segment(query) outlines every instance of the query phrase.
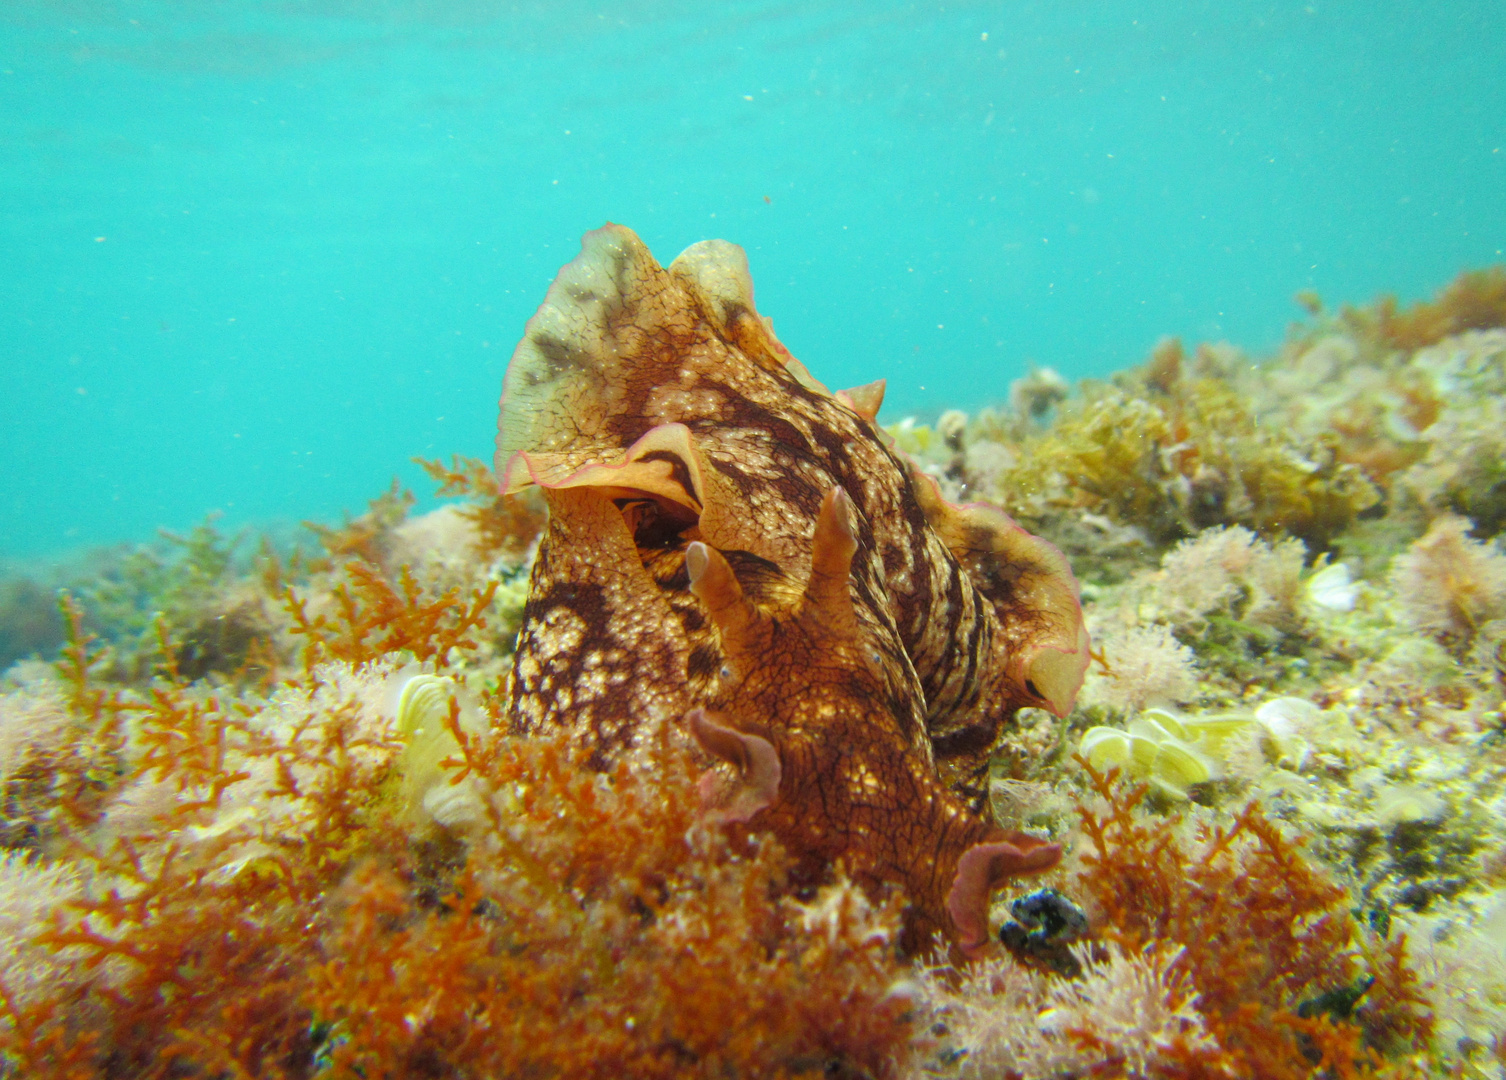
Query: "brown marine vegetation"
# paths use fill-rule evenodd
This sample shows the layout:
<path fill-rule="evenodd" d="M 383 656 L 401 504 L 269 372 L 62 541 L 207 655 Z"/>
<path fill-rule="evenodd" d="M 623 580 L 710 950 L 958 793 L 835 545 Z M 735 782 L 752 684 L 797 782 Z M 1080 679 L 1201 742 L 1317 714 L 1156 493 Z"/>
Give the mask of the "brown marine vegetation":
<path fill-rule="evenodd" d="M 1102 558 L 1106 528 L 1133 529 L 1148 553 L 1161 550 L 1204 529 L 1221 525 L 1242 525 L 1267 538 L 1293 536 L 1304 540 L 1311 551 L 1323 550 L 1364 511 L 1379 502 L 1379 493 L 1358 467 L 1341 459 L 1335 439 L 1308 435 L 1265 422 L 1239 387 L 1242 358 L 1230 350 L 1201 345 L 1190 358 L 1179 340 L 1161 341 L 1145 366 L 1106 382 L 1086 382 L 1080 395 L 1064 403 L 1051 426 L 1026 433 L 1011 447 L 1005 468 L 967 475 L 974 488 L 998 500 L 1013 517 L 1068 549 L 1092 576 L 1093 562 Z M 982 417 L 976 424 L 980 438 L 1010 440 L 1010 434 Z"/>
<path fill-rule="evenodd" d="M 1160 342 L 1141 366 L 1069 390 L 1049 368 L 1017 379 L 1007 403 L 969 415 L 950 410 L 933 427 L 907 419 L 886 429 L 940 484 L 946 498 L 987 498 L 1068 554 L 1078 575 L 1088 581 L 1116 582 L 1205 528 L 1246 527 L 1268 541 L 1300 538 L 1312 560 L 1338 548 L 1372 574 L 1397 545 L 1413 539 L 1442 511 L 1468 516 L 1484 538 L 1506 527 L 1505 429 L 1506 266 L 1464 273 L 1432 302 L 1398 314 L 1393 300 L 1328 314 L 1314 295 L 1298 295 L 1312 318 L 1295 326 L 1276 355 L 1258 360 L 1226 342 L 1187 347 L 1172 337 Z"/>
<path fill-rule="evenodd" d="M 336 613 L 309 616 L 306 603 L 290 586 L 286 592 L 286 606 L 292 622 L 292 633 L 307 639 L 302 655 L 306 675 L 311 677 L 314 666 L 331 659 L 359 666 L 391 653 L 406 652 L 419 662 L 444 671 L 454 650 L 475 649 L 478 643 L 466 635 L 486 626 L 484 614 L 496 593 L 499 583 L 490 580 L 463 600 L 458 589 L 451 589 L 429 600 L 407 566 L 399 567 L 397 588 L 368 563 L 354 561 L 345 567 L 346 579 L 332 590 Z"/>
<path fill-rule="evenodd" d="M 1436 635 L 1445 642 L 1461 647 L 1468 644 L 1486 623 L 1506 616 L 1506 556 L 1495 546 L 1470 537 L 1470 521 L 1453 515 L 1444 515 L 1435 520 L 1427 533 L 1393 561 L 1389 579 L 1408 622 L 1415 628 Z"/>
<path fill-rule="evenodd" d="M 886 1075 L 910 1035 L 903 1002 L 886 996 L 896 972 L 892 954 L 895 908 L 874 910 L 857 889 L 841 883 L 803 902 L 780 898 L 787 861 L 775 843 L 708 832 L 697 824 L 695 778 L 688 756 L 665 741 L 647 750 L 637 765 L 620 764 L 606 780 L 581 767 L 560 740 L 461 739 L 466 769 L 507 798 L 490 804 L 489 847 L 478 846 L 438 907 L 420 911 L 401 876 L 370 862 L 347 885 L 329 962 L 314 972 L 312 1004 L 341 1033 L 328 1058 L 336 1076 L 687 1076 Z"/>
<path fill-rule="evenodd" d="M 305 521 L 304 526 L 314 532 L 332 560 L 337 564 L 356 559 L 378 566 L 386 565 L 388 540 L 392 530 L 406 519 L 409 511 L 416 501 L 412 493 L 402 488 L 395 477 L 388 490 L 369 502 L 367 512 L 349 519 L 340 527 L 330 527 L 317 522 Z"/>
<path fill-rule="evenodd" d="M 561 739 L 467 735 L 454 703 L 448 723 L 461 748 L 454 778 L 485 792 L 483 819 L 464 835 L 408 836 L 384 794 L 401 748 L 379 703 L 395 655 L 442 665 L 470 649 L 487 596 L 431 598 L 354 563 L 331 614 L 310 619 L 301 596 L 287 597 L 306 655 L 269 700 L 233 699 L 164 667 L 148 693 L 111 689 L 97 683 L 98 650 L 76 626 L 64 667 L 80 744 L 110 750 L 87 770 L 99 791 L 57 790 L 54 810 L 64 820 L 44 857 L 80 868 L 83 890 L 54 911 L 37 936 L 70 974 L 41 983 L 11 965 L 0 991 L 0 1050 L 27 1077 L 347 1076 L 782 1076 L 827 1072 L 879 1076 L 891 1072 L 911 1033 L 902 1001 L 890 998 L 897 906 L 876 906 L 841 879 L 816 895 L 792 897 L 784 883 L 788 861 L 775 842 L 743 832 L 729 835 L 698 823 L 697 781 L 685 746 L 669 731 L 605 775 L 584 768 Z"/>
<path fill-rule="evenodd" d="M 1361 923 L 1350 893 L 1305 857 L 1298 842 L 1252 802 L 1233 815 L 1168 816 L 1146 811 L 1150 787 L 1126 785 L 1080 761 L 1085 789 L 1079 798 L 1078 868 L 1060 888 L 1084 904 L 1089 936 L 1069 946 L 1071 978 L 1054 962 L 1046 972 L 995 958 L 967 969 L 922 971 L 917 996 L 927 1022 L 918 1041 L 921 1065 L 912 1075 L 948 1075 L 967 1080 L 1107 1077 L 1146 1080 L 1422 1077 L 1434 1024 L 1403 935 L 1387 936 Z"/>
<path fill-rule="evenodd" d="M 1383 296 L 1368 308 L 1344 308 L 1340 316 L 1358 335 L 1394 349 L 1410 351 L 1433 345 L 1447 337 L 1467 331 L 1506 326 L 1506 266 L 1497 265 L 1478 270 L 1464 271 L 1440 290 L 1431 302 L 1420 301 L 1401 311 L 1394 296 Z"/>
<path fill-rule="evenodd" d="M 898 949 L 905 895 L 857 887 L 852 864 L 815 879 L 759 823 L 705 813 L 703 763 L 682 724 L 645 724 L 633 749 L 601 768 L 559 731 L 508 735 L 497 620 L 509 577 L 539 535 L 538 507 L 502 500 L 485 465 L 463 458 L 424 464 L 449 495 L 468 495 L 465 573 L 443 577 L 405 562 L 407 500 L 396 488 L 344 529 L 325 530 L 327 557 L 295 565 L 261 559 L 261 596 L 282 598 L 273 653 L 238 658 L 234 643 L 192 642 L 193 621 L 128 613 L 134 652 L 90 638 L 82 604 L 64 600 L 68 642 L 50 685 L 59 719 L 5 777 L 0 926 L 17 945 L 0 958 L 0 1077 L 962 1076 L 1339 1078 L 1468 1075 L 1489 1050 L 1455 1045 L 1437 987 L 1420 983 L 1398 924 L 1410 914 L 1361 881 L 1353 894 L 1321 868 L 1319 854 L 1345 874 L 1376 826 L 1313 824 L 1279 790 L 1230 813 L 1193 805 L 1182 818 L 1146 813 L 1146 793 L 1088 770 L 1074 829 L 1057 822 L 1051 838 L 1077 850 L 1077 872 L 1053 879 L 1093 917 L 1079 979 L 1029 970 L 1003 956 L 935 975 L 954 1049 L 917 1063 L 942 1038 Z M 1297 677 L 1246 646 L 1279 630 L 1304 663 L 1315 657 L 1316 615 L 1302 616 L 1295 536 L 1345 552 L 1375 525 L 1373 580 L 1399 551 L 1385 596 L 1445 665 L 1475 664 L 1501 632 L 1500 552 L 1448 511 L 1468 515 L 1484 539 L 1506 520 L 1496 390 L 1452 400 L 1442 385 L 1499 386 L 1506 351 L 1500 331 L 1471 332 L 1409 357 L 1375 358 L 1494 307 L 1505 271 L 1468 275 L 1432 304 L 1375 318 L 1391 328 L 1358 345 L 1332 321 L 1260 375 L 1227 347 L 1162 345 L 1146 368 L 1041 409 L 1027 430 L 948 438 L 948 454 L 1024 449 L 1002 473 L 964 462 L 970 480 L 1004 483 L 1013 512 L 1077 549 L 1091 574 L 1112 538 L 1138 534 L 1172 628 L 1197 627 L 1202 690 L 1222 672 L 1240 694 L 1289 691 Z M 1315 742 L 1313 762 L 1282 781 L 1307 793 L 1353 784 L 1372 749 L 1361 725 L 1420 724 L 1426 708 L 1481 738 L 1469 761 L 1495 754 L 1496 736 L 1465 724 L 1498 719 L 1502 673 L 1473 700 L 1446 681 L 1423 703 L 1410 675 L 1383 685 L 1357 664 L 1394 631 L 1381 606 L 1337 619 L 1352 679 L 1327 679 L 1314 699 L 1356 749 Z M 439 781 L 470 814 L 424 820 L 399 800 L 409 759 L 391 701 L 399 673 L 420 669 L 455 680 L 445 725 L 456 748 Z M 1455 883 L 1485 827 L 1462 812 L 1393 829 L 1394 860 L 1421 861 L 1447 840 L 1460 851 L 1432 875 Z M 1286 591 L 1197 565 L 1205 600 L 1172 572 L 1214 547 L 1281 555 Z M 223 549 L 206 534 L 192 552 L 184 611 L 212 611 L 238 588 L 213 569 Z M 978 1035 L 992 1032 L 1051 1068 L 989 1067 Z M 1312 387 L 1351 379 L 1307 414 L 1283 412 Z M 1067 767 L 1042 751 L 1040 792 Z M 1423 893 L 1442 926 L 1454 893 Z M 1135 1040 L 1141 1002 L 1160 1010 Z M 1285 389 L 1246 392 L 1268 376 Z"/>
<path fill-rule="evenodd" d="M 478 539 L 475 554 L 484 560 L 499 554 L 519 557 L 543 531 L 546 519 L 546 509 L 537 488 L 509 495 L 501 495 L 498 481 L 490 466 L 475 458 L 453 455 L 449 467 L 437 460 L 414 459 L 430 477 L 439 483 L 437 494 L 441 497 L 466 497 L 469 501 L 460 512 L 475 525 Z"/>
<path fill-rule="evenodd" d="M 1083 855 L 1079 884 L 1104 937 L 1129 952 L 1181 948 L 1176 965 L 1188 975 L 1213 1044 L 1187 1047 L 1184 1059 L 1165 1061 L 1157 1077 L 1233 1076 L 1278 1080 L 1323 1075 L 1347 1077 L 1371 1073 L 1382 1065 L 1384 1055 L 1424 1050 L 1431 1035 L 1431 1020 L 1408 962 L 1404 935 L 1385 940 L 1356 921 L 1349 893 L 1303 857 L 1299 846 L 1251 802 L 1226 826 L 1197 825 L 1187 837 L 1176 817 L 1144 817 L 1135 812 L 1150 788 L 1121 785 L 1082 762 L 1098 804 L 1079 807 L 1082 830 L 1091 850 Z M 1106 1061 L 1113 1061 L 1114 1046 L 1100 1046 Z"/>
<path fill-rule="evenodd" d="M 55 1077 L 889 1076 L 906 1067 L 919 1018 L 896 949 L 902 897 L 878 904 L 839 873 L 819 891 L 792 890 L 790 858 L 749 824 L 721 827 L 702 817 L 699 777 L 684 732 L 661 727 L 605 773 L 588 769 L 564 737 L 508 738 L 495 723 L 481 735 L 463 725 L 457 698 L 444 722 L 458 748 L 448 783 L 480 792 L 478 818 L 450 832 L 407 828 L 388 794 L 402 748 L 379 706 L 394 661 L 424 654 L 457 670 L 486 606 L 473 594 L 433 619 L 434 600 L 357 578 L 322 626 L 306 621 L 308 649 L 347 660 L 302 663 L 268 701 L 230 698 L 165 667 L 148 694 L 102 686 L 76 611 L 62 671 L 81 745 L 97 754 L 53 800 L 59 823 L 41 857 L 80 871 L 85 886 L 38 928 L 37 944 L 54 952 L 57 968 L 40 984 L 12 963 L 0 967 L 0 1047 L 20 1076 Z M 1219 829 L 1139 813 L 1145 789 L 1128 790 L 1088 770 L 1094 802 L 1079 810 L 1085 852 L 1073 891 L 1093 912 L 1097 941 L 1156 963 L 1164 989 L 1200 1015 L 1209 1037 L 1171 1042 L 1141 1076 L 1386 1076 L 1387 1061 L 1424 1046 L 1430 1031 L 1400 937 L 1382 941 L 1353 918 L 1349 895 L 1317 871 L 1278 827 L 1252 805 Z M 1095 1066 L 1080 1075 L 1131 1076 L 1118 1046 L 1087 1029 L 1063 1032 Z"/>

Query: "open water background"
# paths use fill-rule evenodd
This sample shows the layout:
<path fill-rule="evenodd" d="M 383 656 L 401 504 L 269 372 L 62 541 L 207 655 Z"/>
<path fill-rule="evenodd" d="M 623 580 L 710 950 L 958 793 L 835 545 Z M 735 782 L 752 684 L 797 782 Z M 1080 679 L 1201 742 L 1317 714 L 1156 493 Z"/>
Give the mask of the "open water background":
<path fill-rule="evenodd" d="M 1079 378 L 1135 363 L 1163 333 L 1269 348 L 1296 314 L 1292 293 L 1314 287 L 1330 303 L 1428 295 L 1462 268 L 1501 261 L 1506 242 L 1506 5 L 1479 2 L 897 2 L 893 0 L 604 3 L 455 0 L 0 0 L 0 557 L 36 556 L 187 527 L 216 510 L 228 526 L 355 513 L 396 473 L 421 493 L 431 488 L 407 459 L 459 452 L 489 458 L 501 373 L 525 322 L 584 231 L 612 219 L 636 228 L 663 262 L 700 238 L 724 237 L 748 248 L 761 308 L 796 355 L 833 388 L 888 377 L 888 417 L 993 401 L 1033 362 Z"/>

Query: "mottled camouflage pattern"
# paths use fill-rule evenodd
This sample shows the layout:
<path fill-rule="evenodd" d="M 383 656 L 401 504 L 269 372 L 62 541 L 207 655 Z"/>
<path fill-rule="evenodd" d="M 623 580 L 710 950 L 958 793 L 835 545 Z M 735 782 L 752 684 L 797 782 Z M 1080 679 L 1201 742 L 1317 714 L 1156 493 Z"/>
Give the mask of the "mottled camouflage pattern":
<path fill-rule="evenodd" d="M 511 699 L 519 730 L 566 724 L 604 765 L 649 721 L 675 722 L 692 706 L 718 707 L 718 673 L 726 664 L 717 633 L 687 586 L 684 547 L 699 540 L 725 554 L 754 603 L 776 607 L 799 595 L 809 571 L 814 524 L 826 492 L 840 485 L 852 502 L 858 548 L 851 578 L 852 599 L 864 643 L 875 661 L 883 696 L 907 743 L 976 809 L 984 799 L 987 760 L 1007 720 L 1023 704 L 1068 709 L 1088 659 L 1074 581 L 1061 555 L 990 508 L 952 508 L 892 450 L 873 422 L 881 390 L 872 386 L 833 396 L 790 356 L 755 310 L 742 249 L 716 240 L 695 245 L 665 270 L 629 229 L 610 225 L 586 236 L 580 257 L 562 270 L 515 352 L 504 386 L 497 463 L 506 491 L 540 483 L 552 510 L 519 636 Z"/>

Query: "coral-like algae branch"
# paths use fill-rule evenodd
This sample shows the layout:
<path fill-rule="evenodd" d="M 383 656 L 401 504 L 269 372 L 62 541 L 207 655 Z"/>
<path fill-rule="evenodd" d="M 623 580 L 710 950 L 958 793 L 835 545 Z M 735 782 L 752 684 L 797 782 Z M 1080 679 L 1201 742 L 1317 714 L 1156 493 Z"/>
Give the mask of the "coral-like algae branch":
<path fill-rule="evenodd" d="M 1213 1045 L 1189 1050 L 1186 1067 L 1196 1062 L 1229 1076 L 1306 1077 L 1315 1067 L 1346 1076 L 1379 1064 L 1378 1050 L 1412 1052 L 1426 1045 L 1432 1022 L 1405 958 L 1405 935 L 1389 943 L 1356 921 L 1349 892 L 1306 859 L 1293 841 L 1251 801 L 1226 825 L 1196 825 L 1184 831 L 1175 817 L 1139 818 L 1135 812 L 1149 788 L 1118 785 L 1083 762 L 1099 807 L 1082 806 L 1078 812 L 1090 850 L 1083 855 L 1080 882 L 1103 934 L 1128 950 L 1180 948 L 1177 966 L 1186 971 Z"/>
<path fill-rule="evenodd" d="M 478 805 L 451 828 L 416 827 L 392 795 L 404 752 L 392 706 L 396 667 L 426 658 L 455 672 L 477 658 L 494 582 L 463 598 L 427 595 L 404 570 L 393 585 L 360 562 L 322 599 L 333 613 L 312 618 L 304 597 L 288 594 L 291 624 L 305 642 L 270 696 L 239 696 L 163 674 L 143 689 L 101 687 L 94 678 L 97 655 L 82 636 L 70 646 L 57 692 L 79 742 L 119 728 L 94 812 L 65 814 L 36 858 L 71 870 L 39 922 L 25 930 L 25 954 L 0 968 L 0 1047 L 27 1076 L 777 1076 L 837 1066 L 862 1076 L 891 1074 L 911 1032 L 904 1001 L 891 995 L 897 913 L 841 882 L 802 900 L 784 886 L 788 860 L 773 841 L 730 837 L 699 822 L 697 773 L 684 740 L 668 732 L 607 775 L 587 769 L 561 738 L 514 739 L 463 725 L 457 696 L 442 720 L 457 752 L 444 766 L 444 787 L 468 792 Z M 11 879 L 37 872 L 40 861 L 5 864 Z"/>

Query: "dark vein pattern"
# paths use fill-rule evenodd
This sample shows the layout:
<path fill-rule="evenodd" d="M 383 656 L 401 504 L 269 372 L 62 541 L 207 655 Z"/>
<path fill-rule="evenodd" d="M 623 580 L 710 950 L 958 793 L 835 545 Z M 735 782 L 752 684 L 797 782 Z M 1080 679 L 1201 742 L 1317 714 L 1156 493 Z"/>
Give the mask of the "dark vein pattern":
<path fill-rule="evenodd" d="M 742 250 L 719 241 L 698 244 L 664 270 L 629 230 L 612 225 L 587 236 L 580 257 L 563 269 L 514 354 L 504 388 L 496 465 L 509 492 L 537 482 L 544 490 L 552 515 L 533 576 L 509 692 L 520 732 L 563 724 L 601 768 L 632 747 L 639 732 L 681 722 L 691 709 L 737 719 L 736 730 L 776 735 L 788 798 L 819 802 L 833 831 L 873 818 L 865 807 L 954 799 L 973 816 L 985 802 L 987 761 L 1008 721 L 1024 704 L 1069 709 L 1088 659 L 1074 580 L 1060 554 L 989 507 L 952 507 L 892 449 L 873 421 L 879 399 L 875 387 L 833 396 L 790 356 L 754 308 Z M 732 648 L 691 581 L 686 552 L 696 543 L 720 554 L 751 611 L 773 621 L 782 729 L 749 712 L 748 685 L 766 661 Z M 853 628 L 840 647 L 798 635 L 793 619 L 811 582 L 818 519 L 834 488 L 842 489 L 853 545 L 844 598 Z M 833 776 L 821 737 L 788 737 L 802 708 L 814 716 L 881 717 L 840 725 L 851 775 Z M 864 751 L 865 731 L 904 760 L 896 771 Z M 852 833 L 822 853 L 849 851 L 878 843 Z M 910 880 L 891 868 L 875 879 Z M 816 732 L 807 716 L 798 731 Z"/>

